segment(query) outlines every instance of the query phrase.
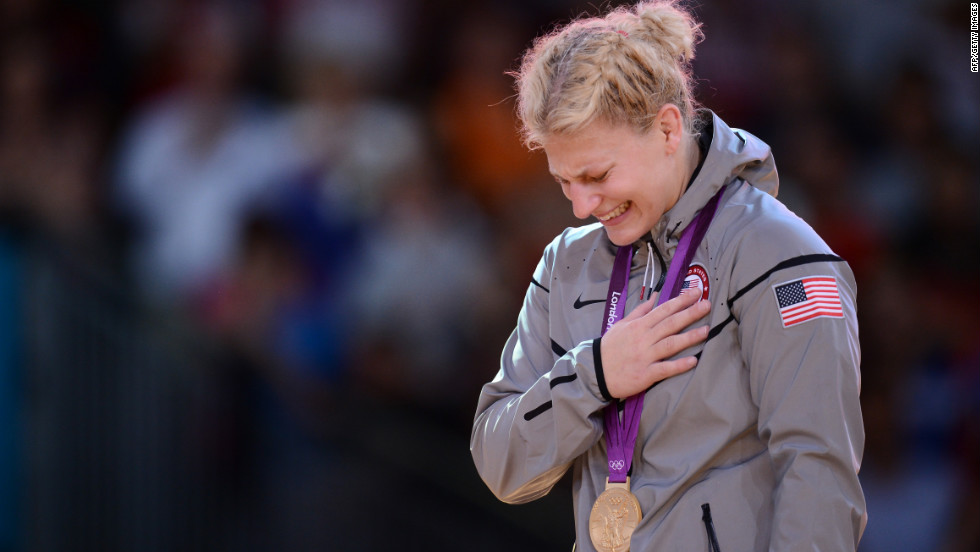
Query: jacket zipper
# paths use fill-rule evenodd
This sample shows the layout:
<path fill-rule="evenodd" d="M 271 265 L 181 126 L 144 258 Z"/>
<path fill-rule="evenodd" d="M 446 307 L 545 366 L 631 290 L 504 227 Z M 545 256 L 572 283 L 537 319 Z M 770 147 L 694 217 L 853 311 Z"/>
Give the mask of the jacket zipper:
<path fill-rule="evenodd" d="M 660 292 L 665 282 L 666 275 L 667 271 L 667 267 L 663 257 L 656 245 L 655 241 L 651 240 L 652 248 L 658 259 L 661 271 L 661 273 L 657 284 L 653 291 Z"/>

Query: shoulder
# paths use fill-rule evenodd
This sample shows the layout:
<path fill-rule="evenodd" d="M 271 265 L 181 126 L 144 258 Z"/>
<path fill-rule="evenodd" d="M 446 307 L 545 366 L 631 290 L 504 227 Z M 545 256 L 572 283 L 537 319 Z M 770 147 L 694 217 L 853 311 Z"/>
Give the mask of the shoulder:
<path fill-rule="evenodd" d="M 613 250 L 614 246 L 608 241 L 604 230 L 599 222 L 587 225 L 567 228 L 553 239 L 544 250 L 544 260 L 553 263 L 562 259 L 580 257 L 584 260 L 591 256 L 598 248 L 608 248 Z"/>
<path fill-rule="evenodd" d="M 749 240 L 754 244 L 772 246 L 777 253 L 783 250 L 815 252 L 830 252 L 829 247 L 805 221 L 772 196 L 743 181 L 722 208 L 719 218 L 723 221 L 728 238 L 737 242 Z"/>
<path fill-rule="evenodd" d="M 847 265 L 807 223 L 775 198 L 743 182 L 732 194 L 718 214 L 715 241 L 718 249 L 730 265 L 732 290 L 742 289 L 758 278 L 765 278 L 777 272 L 792 268 L 813 265 L 815 270 L 837 272 Z"/>

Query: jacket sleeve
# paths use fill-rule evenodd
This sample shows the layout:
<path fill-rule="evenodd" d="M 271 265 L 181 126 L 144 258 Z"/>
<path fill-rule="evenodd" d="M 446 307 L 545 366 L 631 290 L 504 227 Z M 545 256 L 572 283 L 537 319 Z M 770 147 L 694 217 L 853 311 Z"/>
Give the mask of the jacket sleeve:
<path fill-rule="evenodd" d="M 758 433 L 767 445 L 776 477 L 770 550 L 855 551 L 866 522 L 866 502 L 857 476 L 865 442 L 859 399 L 860 383 L 860 357 L 853 276 L 847 264 L 829 254 L 816 254 L 781 263 L 741 298 L 733 312 L 738 321 L 742 352 L 749 370 L 752 397 L 758 409 Z M 795 322 L 788 312 L 781 313 L 776 288 L 793 283 L 797 290 L 811 277 L 831 277 L 835 283 L 842 313 Z M 800 295 L 786 295 L 792 288 L 782 288 L 784 306 L 800 299 Z"/>
<path fill-rule="evenodd" d="M 551 262 L 556 247 L 551 245 L 536 268 L 533 283 L 529 286 L 517 324 L 503 350 L 500 369 L 495 379 L 482 388 L 470 441 L 471 454 L 482 479 L 500 500 L 510 503 L 527 502 L 546 495 L 567 470 L 574 460 L 596 444 L 602 433 L 602 408 L 607 404 L 599 389 L 595 372 L 593 340 L 588 340 L 565 352 L 552 346 L 549 328 L 549 300 L 551 280 Z"/>

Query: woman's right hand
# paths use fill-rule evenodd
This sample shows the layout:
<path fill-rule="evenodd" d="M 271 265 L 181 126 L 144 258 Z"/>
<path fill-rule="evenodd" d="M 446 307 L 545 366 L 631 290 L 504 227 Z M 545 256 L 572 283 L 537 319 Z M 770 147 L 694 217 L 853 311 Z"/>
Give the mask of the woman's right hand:
<path fill-rule="evenodd" d="M 707 325 L 683 332 L 684 328 L 704 317 L 710 310 L 710 301 L 699 301 L 701 295 L 697 290 L 685 291 L 678 296 L 655 308 L 657 295 L 642 303 L 628 315 L 611 327 L 602 337 L 600 354 L 605 382 L 610 395 L 616 398 L 625 398 L 646 390 L 656 382 L 689 370 L 696 365 L 697 359 L 693 356 L 670 360 L 666 360 L 681 351 L 706 339 L 709 329 Z"/>

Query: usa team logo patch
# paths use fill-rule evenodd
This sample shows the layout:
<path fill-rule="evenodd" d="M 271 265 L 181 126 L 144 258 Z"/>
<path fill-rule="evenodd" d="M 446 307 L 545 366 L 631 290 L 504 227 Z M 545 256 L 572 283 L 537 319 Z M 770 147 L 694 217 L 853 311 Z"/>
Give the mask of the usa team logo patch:
<path fill-rule="evenodd" d="M 701 295 L 700 300 L 707 300 L 709 295 L 709 279 L 705 267 L 700 264 L 692 264 L 688 270 L 687 274 L 681 287 L 681 291 L 695 288 L 701 290 Z"/>
<path fill-rule="evenodd" d="M 787 328 L 819 317 L 840 318 L 844 317 L 837 283 L 835 277 L 825 276 L 814 276 L 791 281 L 773 286 L 774 292 L 778 303 L 779 313 L 783 326 Z"/>

